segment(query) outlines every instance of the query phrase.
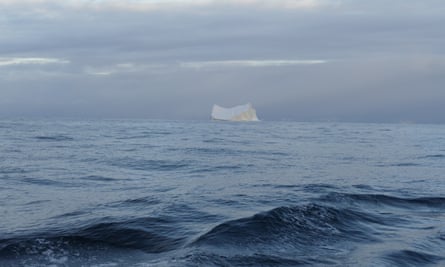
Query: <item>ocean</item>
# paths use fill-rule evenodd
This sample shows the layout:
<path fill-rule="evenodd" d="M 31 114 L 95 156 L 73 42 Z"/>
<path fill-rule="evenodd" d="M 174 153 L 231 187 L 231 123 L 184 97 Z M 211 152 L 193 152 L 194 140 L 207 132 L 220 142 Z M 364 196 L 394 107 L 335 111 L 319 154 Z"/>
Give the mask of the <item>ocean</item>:
<path fill-rule="evenodd" d="M 16 120 L 0 120 L 0 266 L 305 266 L 445 266 L 445 125 L 270 122 L 239 123 L 204 121 L 118 120 Z"/>

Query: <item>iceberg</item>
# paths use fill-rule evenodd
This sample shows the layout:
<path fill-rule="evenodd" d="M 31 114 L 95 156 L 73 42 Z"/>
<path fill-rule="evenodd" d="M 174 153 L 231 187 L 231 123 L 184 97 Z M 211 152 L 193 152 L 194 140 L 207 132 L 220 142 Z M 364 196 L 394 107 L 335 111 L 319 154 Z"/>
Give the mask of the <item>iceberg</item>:
<path fill-rule="evenodd" d="M 248 104 L 236 106 L 231 108 L 225 108 L 214 104 L 211 115 L 212 120 L 233 121 L 259 121 L 256 114 L 256 110 L 254 109 L 250 103 L 248 103 Z"/>

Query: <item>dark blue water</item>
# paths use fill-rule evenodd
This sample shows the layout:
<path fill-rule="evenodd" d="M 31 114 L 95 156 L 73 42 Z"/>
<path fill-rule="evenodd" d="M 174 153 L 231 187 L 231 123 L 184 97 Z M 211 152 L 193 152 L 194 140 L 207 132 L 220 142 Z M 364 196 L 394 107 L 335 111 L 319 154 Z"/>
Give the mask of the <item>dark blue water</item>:
<path fill-rule="evenodd" d="M 100 121 L 2 120 L 0 124 L 0 266 L 296 266 L 300 265 L 323 266 L 445 266 L 445 125 L 304 123 L 282 122 L 237 123 L 112 120 Z"/>

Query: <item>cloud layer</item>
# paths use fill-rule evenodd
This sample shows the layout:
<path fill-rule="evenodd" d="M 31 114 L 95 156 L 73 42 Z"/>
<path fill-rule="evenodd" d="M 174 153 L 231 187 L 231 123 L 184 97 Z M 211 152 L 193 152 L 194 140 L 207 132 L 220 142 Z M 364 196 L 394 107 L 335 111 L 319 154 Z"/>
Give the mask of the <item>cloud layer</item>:
<path fill-rule="evenodd" d="M 262 0 L 129 0 L 125 1 L 113 0 L 67 0 L 63 1 L 51 0 L 0 0 L 0 5 L 5 6 L 29 6 L 39 8 L 48 8 L 46 9 L 59 8 L 84 9 L 101 10 L 113 9 L 131 11 L 137 11 L 141 12 L 180 8 L 210 7 L 231 7 L 235 6 L 248 7 L 275 8 L 296 9 L 306 9 L 317 8 L 328 4 L 330 1 L 316 0 L 276 0 L 272 1 Z"/>
<path fill-rule="evenodd" d="M 5 66 L 26 65 L 35 65 L 56 64 L 66 64 L 70 62 L 68 60 L 53 58 L 38 58 L 34 57 L 24 58 L 16 57 L 14 58 L 0 58 L 0 67 Z"/>

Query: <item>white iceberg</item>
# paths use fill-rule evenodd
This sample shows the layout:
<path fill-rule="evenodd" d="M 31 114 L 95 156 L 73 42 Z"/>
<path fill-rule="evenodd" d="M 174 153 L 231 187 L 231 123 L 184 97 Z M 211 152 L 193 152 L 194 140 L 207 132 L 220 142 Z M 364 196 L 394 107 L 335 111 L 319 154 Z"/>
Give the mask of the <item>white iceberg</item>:
<path fill-rule="evenodd" d="M 214 105 L 212 110 L 211 117 L 213 120 L 232 121 L 259 121 L 256 114 L 256 110 L 254 109 L 250 103 L 248 103 L 248 104 L 236 106 L 231 108 L 226 108 L 216 105 Z"/>

